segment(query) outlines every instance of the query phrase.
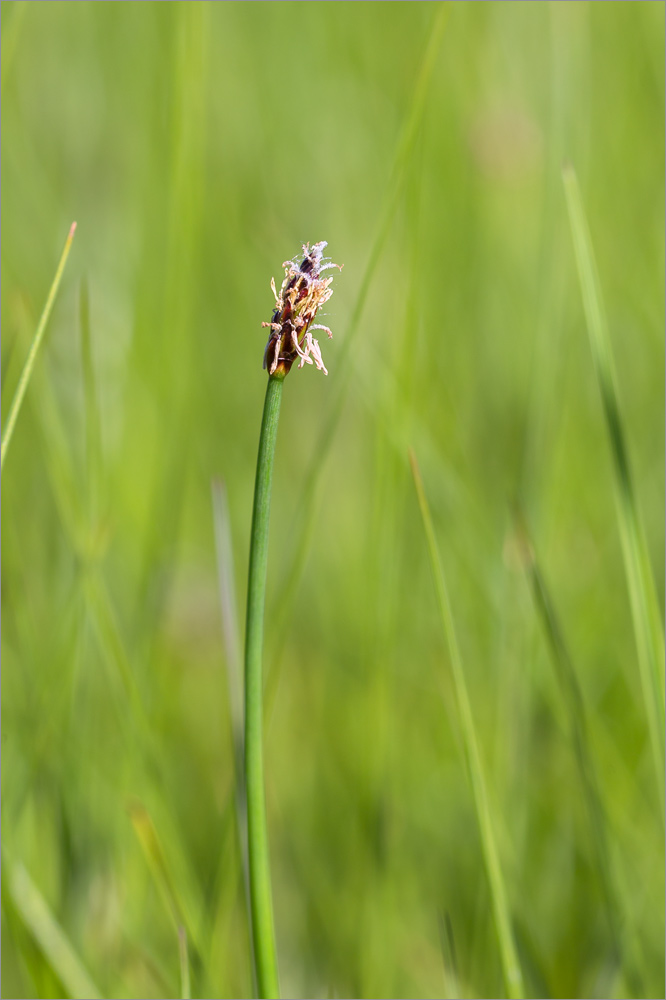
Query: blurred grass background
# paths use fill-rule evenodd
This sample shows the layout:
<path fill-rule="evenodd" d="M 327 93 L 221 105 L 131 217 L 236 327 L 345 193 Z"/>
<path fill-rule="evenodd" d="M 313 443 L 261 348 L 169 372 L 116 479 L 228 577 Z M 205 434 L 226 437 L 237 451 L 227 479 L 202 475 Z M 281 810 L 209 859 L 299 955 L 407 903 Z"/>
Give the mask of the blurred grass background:
<path fill-rule="evenodd" d="M 241 859 L 235 816 L 233 742 L 213 527 L 211 480 L 223 478 L 228 496 L 238 609 L 243 609 L 254 468 L 265 381 L 261 361 L 272 304 L 269 280 L 305 241 L 327 240 L 337 271 L 327 320 L 336 337 L 322 346 L 330 376 L 294 371 L 286 385 L 278 443 L 269 571 L 267 791 L 280 971 L 284 997 L 498 997 L 504 989 L 488 886 L 424 535 L 407 458 L 410 445 L 418 455 L 447 579 L 527 992 L 534 997 L 664 996 L 663 821 L 650 746 L 614 499 L 612 459 L 587 334 L 561 178 L 565 157 L 578 169 L 607 310 L 629 450 L 659 601 L 664 601 L 664 7 L 658 3 L 254 3 L 2 2 L 2 414 L 5 419 L 71 221 L 79 222 L 71 256 L 2 475 L 3 995 L 7 997 L 181 997 L 178 925 L 187 930 L 193 996 L 250 996 L 252 987 Z M 566 652 L 558 654 L 511 511 L 519 500 Z M 301 573 L 292 573 L 302 536 L 304 488 L 314 470 L 320 485 Z M 582 772 L 593 774 L 600 814 L 591 823 Z M 342 402 L 329 453 L 317 443 Z M 567 657 L 581 697 L 572 694 L 559 656 Z"/>

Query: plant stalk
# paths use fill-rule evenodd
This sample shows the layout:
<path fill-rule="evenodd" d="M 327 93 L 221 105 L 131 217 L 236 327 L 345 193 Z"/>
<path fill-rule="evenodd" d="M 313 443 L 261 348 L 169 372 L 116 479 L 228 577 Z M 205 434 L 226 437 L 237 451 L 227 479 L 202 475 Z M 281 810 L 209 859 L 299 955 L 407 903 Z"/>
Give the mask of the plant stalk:
<path fill-rule="evenodd" d="M 2 435 L 0 450 L 0 473 L 4 465 L 7 451 L 35 363 L 38 351 L 42 341 L 60 284 L 76 229 L 76 222 L 72 222 L 43 311 L 12 401 L 11 406 Z"/>
<path fill-rule="evenodd" d="M 639 672 L 663 818 L 664 812 L 664 713 L 666 698 L 664 686 L 664 631 L 648 548 L 630 463 L 625 424 L 621 412 L 611 343 L 591 237 L 575 169 L 568 163 L 563 170 L 563 179 L 580 285 L 593 359 L 613 458 L 617 516 L 633 622 Z"/>
<path fill-rule="evenodd" d="M 425 532 L 445 639 L 448 649 L 464 752 L 477 815 L 481 844 L 489 885 L 507 994 L 511 1000 L 522 1000 L 525 994 L 522 971 L 513 931 L 511 915 L 499 853 L 496 834 L 468 691 L 455 629 L 450 599 L 430 511 L 416 457 L 410 448 L 409 457 Z"/>
<path fill-rule="evenodd" d="M 272 902 L 263 769 L 263 686 L 262 653 L 272 475 L 279 414 L 285 371 L 279 370 L 268 380 L 259 442 L 250 547 L 245 650 L 245 776 L 246 784 L 251 925 L 258 996 L 263 1000 L 279 998 L 279 990 Z"/>

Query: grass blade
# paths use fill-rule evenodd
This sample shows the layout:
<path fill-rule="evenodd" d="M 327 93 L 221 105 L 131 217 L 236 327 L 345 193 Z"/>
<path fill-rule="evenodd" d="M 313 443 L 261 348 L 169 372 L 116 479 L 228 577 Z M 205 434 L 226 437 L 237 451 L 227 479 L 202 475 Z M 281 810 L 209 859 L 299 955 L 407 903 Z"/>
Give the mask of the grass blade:
<path fill-rule="evenodd" d="M 504 880 L 496 842 L 493 822 L 465 677 L 462 665 L 445 578 L 428 503 L 426 498 L 419 468 L 414 453 L 410 450 L 410 462 L 425 531 L 444 635 L 449 654 L 466 763 L 472 790 L 491 896 L 506 989 L 510 998 L 522 998 L 524 994 L 522 973 L 515 944 Z"/>
<path fill-rule="evenodd" d="M 438 926 L 444 978 L 445 994 L 446 1000 L 451 1000 L 462 996 L 462 986 L 460 985 L 452 924 L 448 913 L 444 914 L 440 913 L 438 917 Z"/>
<path fill-rule="evenodd" d="M 191 949 L 197 958 L 201 953 L 196 943 L 197 937 L 193 932 L 193 923 L 177 885 L 152 818 L 143 804 L 135 800 L 129 805 L 128 810 L 131 822 L 166 910 L 172 921 L 179 938 L 189 930 L 188 938 L 191 943 Z"/>
<path fill-rule="evenodd" d="M 597 873 L 614 951 L 633 995 L 640 996 L 643 992 L 639 964 L 635 957 L 635 944 L 628 932 L 609 841 L 608 821 L 601 798 L 596 770 L 590 747 L 586 710 L 576 672 L 552 598 L 533 546 L 522 511 L 517 509 L 515 515 L 515 529 L 523 566 L 528 577 L 537 614 L 550 651 L 553 665 L 567 713 L 573 748 L 590 829 L 590 835 L 597 866 Z"/>
<path fill-rule="evenodd" d="M 663 807 L 664 795 L 664 634 L 647 547 L 631 472 L 624 425 L 620 409 L 610 340 L 590 234 L 574 169 L 568 164 L 563 171 L 564 186 L 583 302 L 595 370 L 600 390 L 614 465 L 616 507 L 637 649 L 639 668 L 655 768 Z"/>
<path fill-rule="evenodd" d="M 92 340 L 90 318 L 90 300 L 87 282 L 84 277 L 81 283 L 79 301 L 82 369 L 85 409 L 86 471 L 87 477 L 87 500 L 89 523 L 89 529 L 91 536 L 95 533 L 100 512 L 101 473 L 102 465 L 102 442 L 99 396 L 96 381 L 92 347 Z"/>
<path fill-rule="evenodd" d="M 69 997 L 84 1000 L 99 1000 L 103 995 L 90 977 L 78 955 L 38 889 L 22 865 L 17 862 L 5 877 L 14 907 L 31 933 L 54 972 L 66 990 Z"/>
<path fill-rule="evenodd" d="M 68 235 L 37 329 L 30 348 L 26 362 L 13 399 L 0 445 L 0 473 L 4 467 L 6 453 L 13 434 L 16 422 L 35 363 L 37 355 L 53 306 L 71 247 L 76 228 L 76 222 L 73 222 Z"/>

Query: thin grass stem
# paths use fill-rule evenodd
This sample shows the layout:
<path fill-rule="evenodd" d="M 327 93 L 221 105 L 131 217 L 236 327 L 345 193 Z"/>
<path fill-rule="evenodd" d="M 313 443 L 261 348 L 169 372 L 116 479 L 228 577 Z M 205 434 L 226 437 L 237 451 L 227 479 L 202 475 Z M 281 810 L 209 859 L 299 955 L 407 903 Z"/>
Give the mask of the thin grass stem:
<path fill-rule="evenodd" d="M 564 635 L 564 631 L 532 541 L 523 512 L 519 507 L 515 508 L 515 531 L 521 554 L 521 560 L 528 578 L 541 627 L 549 648 L 553 665 L 568 717 L 572 746 L 578 771 L 580 784 L 588 815 L 591 842 L 596 860 L 598 877 L 605 908 L 614 951 L 634 995 L 641 996 L 644 990 L 641 980 L 640 963 L 636 961 L 634 935 L 624 913 L 611 846 L 607 817 L 601 795 L 597 771 L 590 744 L 586 709 L 576 669 Z"/>
<path fill-rule="evenodd" d="M 262 655 L 271 490 L 275 448 L 284 374 L 280 373 L 269 378 L 265 399 L 258 453 L 250 549 L 247 606 L 245 659 L 245 770 L 247 809 L 251 923 L 258 994 L 262 1000 L 279 997 L 279 990 L 271 891 L 263 768 L 263 680 Z"/>
<path fill-rule="evenodd" d="M 174 877 L 167 861 L 163 847 L 152 819 L 145 807 L 138 800 L 129 803 L 128 810 L 131 822 L 153 878 L 167 912 L 178 935 L 188 922 L 183 904 L 176 886 Z"/>
<path fill-rule="evenodd" d="M 17 419 L 35 363 L 37 355 L 53 306 L 71 247 L 76 228 L 76 222 L 72 222 L 52 284 L 34 337 L 13 399 L 0 445 L 0 472 L 3 470 L 8 447 L 12 437 Z"/>
<path fill-rule="evenodd" d="M 620 408 L 610 339 L 590 233 L 574 168 L 567 164 L 563 170 L 563 180 L 581 291 L 595 370 L 600 389 L 613 460 L 617 516 L 635 636 L 640 677 L 656 774 L 663 812 L 664 796 L 664 633 L 649 556 L 630 466 L 625 429 Z"/>
<path fill-rule="evenodd" d="M 85 411 L 86 496 L 90 545 L 99 526 L 100 506 L 102 457 L 102 441 L 99 394 L 97 386 L 93 356 L 90 314 L 90 298 L 87 280 L 83 278 L 80 285 L 79 308 L 81 339 L 81 356 Z"/>
<path fill-rule="evenodd" d="M 482 763 L 453 618 L 444 572 L 434 531 L 432 519 L 416 457 L 410 449 L 410 462 L 425 531 L 443 629 L 451 666 L 464 751 L 476 811 L 498 938 L 503 973 L 508 996 L 514 1000 L 520 1000 L 524 995 L 523 978 L 514 938 L 504 879 L 501 867 Z"/>

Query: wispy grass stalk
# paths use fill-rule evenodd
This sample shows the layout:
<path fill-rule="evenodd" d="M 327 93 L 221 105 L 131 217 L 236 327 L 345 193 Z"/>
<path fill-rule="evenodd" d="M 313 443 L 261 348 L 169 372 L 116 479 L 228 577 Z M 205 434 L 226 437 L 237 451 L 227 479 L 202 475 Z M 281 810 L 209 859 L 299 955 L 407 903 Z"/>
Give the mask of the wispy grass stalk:
<path fill-rule="evenodd" d="M 88 525 L 91 549 L 94 545 L 94 540 L 99 528 L 101 482 L 103 465 L 102 452 L 101 414 L 93 355 L 90 316 L 90 299 L 87 281 L 84 277 L 80 285 L 79 309 L 81 340 L 81 357 L 85 412 L 86 495 L 87 505 Z"/>
<path fill-rule="evenodd" d="M 590 233 L 574 168 L 568 164 L 563 168 L 563 180 L 582 296 L 596 376 L 598 381 L 613 460 L 617 515 L 637 649 L 639 669 L 655 769 L 663 810 L 664 796 L 664 629 L 658 604 L 649 556 L 631 471 L 624 424 L 620 408 L 610 339 Z"/>
<path fill-rule="evenodd" d="M 478 822 L 484 859 L 490 890 L 504 978 L 508 996 L 514 1000 L 519 1000 L 524 996 L 523 978 L 514 938 L 505 884 L 500 861 L 485 779 L 467 687 L 455 629 L 445 576 L 435 535 L 432 519 L 416 457 L 410 449 L 410 462 L 425 531 L 443 630 L 450 661 L 463 746 Z"/>
<path fill-rule="evenodd" d="M 0 472 L 3 470 L 7 451 L 12 438 L 17 419 L 29 382 L 60 284 L 72 243 L 76 228 L 76 222 L 72 222 L 43 311 L 40 318 L 20 379 L 15 392 L 2 436 L 0 448 Z"/>
<path fill-rule="evenodd" d="M 169 915 L 176 930 L 181 926 L 182 912 L 159 838 L 151 818 L 144 806 L 138 802 L 132 802 L 128 808 L 130 819 L 145 858 L 161 897 L 166 911 Z"/>
<path fill-rule="evenodd" d="M 177 884 L 177 879 L 167 859 L 162 843 L 152 819 L 146 808 L 139 801 L 132 801 L 128 808 L 131 822 L 156 886 L 179 939 L 185 931 L 191 948 L 198 960 L 200 956 L 200 949 L 197 943 L 199 935 L 195 932 L 192 919 L 188 912 L 188 907 Z"/>
<path fill-rule="evenodd" d="M 279 998 L 279 989 L 271 888 L 264 783 L 263 752 L 263 681 L 262 656 L 271 490 L 278 421 L 285 373 L 280 371 L 268 378 L 259 443 L 251 533 L 247 605 L 245 661 L 245 773 L 246 784 L 251 923 L 258 995 L 262 998 Z"/>

